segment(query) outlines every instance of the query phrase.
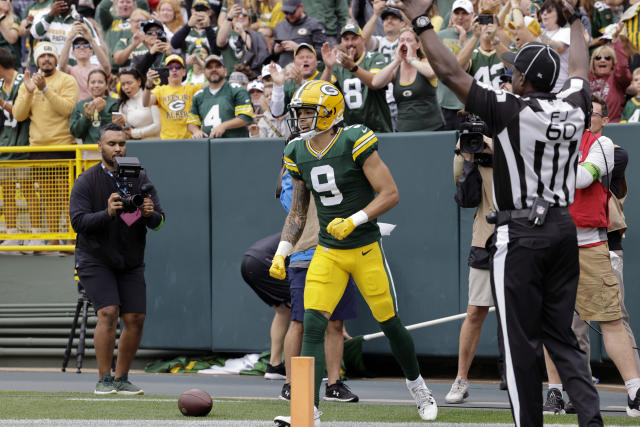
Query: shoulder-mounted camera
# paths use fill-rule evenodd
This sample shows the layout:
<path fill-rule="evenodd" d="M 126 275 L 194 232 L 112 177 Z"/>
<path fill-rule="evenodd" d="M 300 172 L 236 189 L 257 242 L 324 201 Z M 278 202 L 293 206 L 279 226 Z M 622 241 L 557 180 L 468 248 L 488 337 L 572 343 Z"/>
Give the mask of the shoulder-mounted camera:
<path fill-rule="evenodd" d="M 461 124 L 460 131 L 460 152 L 474 154 L 483 152 L 487 144 L 484 141 L 483 136 L 488 134 L 488 127 L 485 122 L 481 120 L 477 115 L 469 114 Z"/>

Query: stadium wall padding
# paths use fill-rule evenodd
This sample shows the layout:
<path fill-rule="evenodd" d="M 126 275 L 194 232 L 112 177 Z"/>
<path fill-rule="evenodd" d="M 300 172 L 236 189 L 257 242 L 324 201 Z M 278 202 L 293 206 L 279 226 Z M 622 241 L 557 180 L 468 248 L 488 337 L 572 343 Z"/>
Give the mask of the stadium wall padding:
<path fill-rule="evenodd" d="M 254 242 L 281 229 L 286 213 L 274 195 L 283 145 L 281 140 L 143 141 L 128 143 L 128 156 L 138 156 L 158 191 L 168 220 L 161 231 L 148 233 L 146 264 L 148 314 L 142 344 L 145 348 L 206 349 L 216 351 L 259 352 L 269 348 L 269 330 L 274 311 L 265 305 L 242 279 L 240 269 L 243 253 Z M 382 243 L 394 280 L 400 317 L 405 325 L 465 312 L 468 296 L 468 256 L 474 209 L 460 209 L 455 205 L 452 166 L 455 132 L 427 133 L 380 134 L 380 154 L 391 170 L 399 189 L 401 202 L 380 221 L 398 225 L 390 237 L 383 237 Z M 625 250 L 625 299 L 634 331 L 640 330 L 640 291 L 636 285 L 640 274 L 640 264 L 634 262 L 640 255 L 640 240 L 634 219 L 640 217 L 640 203 L 634 195 L 635 183 L 640 182 L 640 174 L 634 166 L 634 159 L 640 158 L 640 146 L 637 142 L 640 125 L 608 125 L 604 133 L 628 150 L 630 159 L 626 174 L 629 188 L 625 209 L 629 229 L 623 242 Z M 413 331 L 417 352 L 422 355 L 457 356 L 460 321 L 447 324 Z M 359 318 L 346 323 L 353 336 L 380 331 L 363 300 L 359 298 Z M 488 314 L 477 355 L 497 356 L 496 322 L 494 314 Z M 385 338 L 364 343 L 364 352 L 391 354 Z M 592 333 L 592 360 L 606 357 L 600 337 Z M 56 295 L 74 295 L 67 279 L 49 282 L 49 286 L 66 287 Z M 47 302 L 47 294 L 27 291 L 30 302 Z M 6 303 L 26 302 L 15 294 L 4 292 Z"/>
<path fill-rule="evenodd" d="M 196 349 L 208 348 L 215 351 L 258 352 L 269 348 L 269 329 L 273 313 L 242 280 L 240 269 L 243 253 L 254 242 L 281 229 L 286 214 L 274 195 L 283 145 L 281 140 L 250 140 L 236 139 L 193 143 L 182 141 L 147 141 L 130 144 L 128 155 L 138 155 L 158 189 L 167 215 L 167 223 L 161 232 L 150 234 L 147 253 L 148 303 L 149 310 L 143 341 L 145 347 Z M 468 299 L 468 270 L 467 263 L 474 209 L 459 209 L 453 199 L 455 189 L 452 172 L 455 132 L 427 132 L 380 134 L 380 154 L 391 170 L 400 192 L 400 203 L 380 220 L 398 225 L 390 237 L 384 237 L 382 243 L 394 279 L 399 315 L 405 325 L 465 312 Z M 417 352 L 422 355 L 453 356 L 457 355 L 459 330 L 462 320 L 413 331 Z M 625 243 L 626 302 L 632 317 L 632 325 L 640 325 L 633 315 L 636 291 L 633 287 L 633 277 L 638 277 L 640 267 L 630 262 L 640 250 L 640 240 L 634 244 L 632 226 Z M 477 355 L 497 356 L 496 317 L 490 313 L 484 326 Z M 359 298 L 359 318 L 346 323 L 352 336 L 379 331 L 363 299 Z M 610 125 L 605 132 L 630 151 L 630 159 L 640 150 L 628 143 L 640 126 Z M 364 343 L 364 352 L 391 354 L 385 338 Z M 599 336 L 592 333 L 592 360 L 606 356 Z M 640 206 L 630 196 L 625 205 L 628 219 L 640 215 Z M 634 183 L 633 167 L 628 167 L 627 182 Z"/>
<path fill-rule="evenodd" d="M 210 183 L 210 164 L 209 160 L 210 144 L 207 140 L 193 141 L 146 141 L 128 144 L 127 155 L 138 157 L 157 190 L 166 216 L 166 221 L 160 231 L 148 231 L 146 258 L 147 314 L 142 343 L 142 347 L 167 348 L 211 349 L 212 345 L 211 269 L 209 265 L 211 258 Z"/>

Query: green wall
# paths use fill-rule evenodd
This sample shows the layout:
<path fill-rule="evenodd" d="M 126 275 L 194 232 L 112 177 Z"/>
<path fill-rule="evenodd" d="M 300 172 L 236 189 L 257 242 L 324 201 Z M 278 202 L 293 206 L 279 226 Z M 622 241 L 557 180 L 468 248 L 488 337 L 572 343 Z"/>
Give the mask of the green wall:
<path fill-rule="evenodd" d="M 149 234 L 147 253 L 148 316 L 143 339 L 143 346 L 224 351 L 261 351 L 269 347 L 269 331 L 273 310 L 265 306 L 242 279 L 240 269 L 243 253 L 254 242 L 281 229 L 286 214 L 274 194 L 283 145 L 282 140 L 226 140 L 221 142 L 191 141 L 134 142 L 129 145 L 128 155 L 138 156 L 158 190 L 167 218 L 164 229 Z M 380 220 L 398 225 L 391 236 L 383 238 L 382 242 L 394 278 L 400 317 L 406 325 L 466 311 L 468 293 L 467 260 L 471 234 L 473 209 L 459 209 L 453 199 L 452 161 L 456 135 L 452 132 L 428 133 L 380 134 L 380 154 L 391 170 L 400 191 L 400 203 Z M 630 194 L 625 207 L 630 228 L 625 242 L 627 304 L 636 330 L 639 326 L 637 296 L 640 292 L 632 285 L 640 275 L 640 266 L 632 262 L 640 253 L 640 239 L 636 238 L 632 219 L 639 216 L 640 204 L 633 199 L 634 168 L 630 166 L 627 171 Z M 412 332 L 418 354 L 457 355 L 460 321 Z M 630 165 L 638 149 L 634 139 L 640 126 L 607 126 L 606 133 L 630 152 Z M 490 356 L 497 354 L 495 315 L 489 314 L 477 354 Z M 376 332 L 380 329 L 360 299 L 360 318 L 348 322 L 349 332 L 354 335 Z M 365 343 L 365 352 L 390 353 L 386 340 L 380 339 Z M 598 337 L 594 337 L 592 358 L 598 359 L 602 352 Z"/>

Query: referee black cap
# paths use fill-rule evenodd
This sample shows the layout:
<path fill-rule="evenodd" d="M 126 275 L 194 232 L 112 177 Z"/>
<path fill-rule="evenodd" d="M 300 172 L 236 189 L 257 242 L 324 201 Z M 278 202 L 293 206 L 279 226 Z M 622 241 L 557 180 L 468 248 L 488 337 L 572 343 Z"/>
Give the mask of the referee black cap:
<path fill-rule="evenodd" d="M 558 78 L 560 70 L 560 58 L 557 52 L 553 50 L 550 46 L 537 42 L 528 42 L 521 47 L 517 54 L 510 52 L 506 52 L 502 54 L 502 59 L 512 64 L 517 69 L 526 76 L 526 77 L 537 90 L 548 92 L 553 88 Z"/>

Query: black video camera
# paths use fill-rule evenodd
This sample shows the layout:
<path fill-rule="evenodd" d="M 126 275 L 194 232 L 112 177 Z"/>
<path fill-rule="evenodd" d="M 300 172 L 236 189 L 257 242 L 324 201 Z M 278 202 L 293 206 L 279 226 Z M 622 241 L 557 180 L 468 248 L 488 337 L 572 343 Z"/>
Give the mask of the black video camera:
<path fill-rule="evenodd" d="M 143 205 L 144 199 L 150 195 L 153 186 L 149 184 L 145 184 L 140 188 L 141 194 L 135 194 L 135 188 L 141 172 L 143 169 L 137 157 L 116 157 L 116 166 L 114 175 L 118 183 L 118 189 L 123 207 L 123 212 L 129 213 L 134 212 Z"/>
<path fill-rule="evenodd" d="M 483 138 L 488 132 L 488 128 L 485 122 L 483 121 L 477 116 L 469 114 L 464 122 L 461 123 L 460 134 L 460 151 L 464 153 L 475 154 L 480 153 L 485 149 L 486 145 Z"/>

